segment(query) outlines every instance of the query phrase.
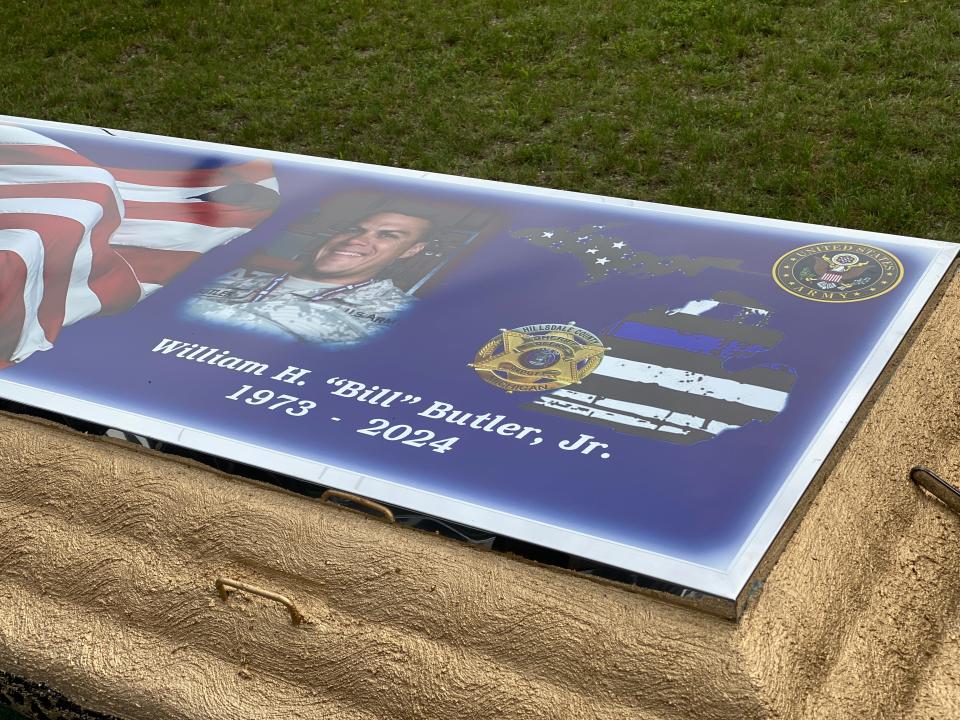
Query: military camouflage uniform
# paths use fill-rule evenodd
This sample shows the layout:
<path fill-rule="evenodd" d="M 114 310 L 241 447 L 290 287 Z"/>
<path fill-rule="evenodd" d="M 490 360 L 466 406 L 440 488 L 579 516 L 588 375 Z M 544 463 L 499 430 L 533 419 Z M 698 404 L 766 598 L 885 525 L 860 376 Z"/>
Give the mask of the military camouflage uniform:
<path fill-rule="evenodd" d="M 239 269 L 223 276 L 187 303 L 186 314 L 191 318 L 243 328 L 290 339 L 329 344 L 348 344 L 363 340 L 384 330 L 415 299 L 401 291 L 389 280 L 380 280 L 343 287 L 295 277 L 250 270 Z"/>

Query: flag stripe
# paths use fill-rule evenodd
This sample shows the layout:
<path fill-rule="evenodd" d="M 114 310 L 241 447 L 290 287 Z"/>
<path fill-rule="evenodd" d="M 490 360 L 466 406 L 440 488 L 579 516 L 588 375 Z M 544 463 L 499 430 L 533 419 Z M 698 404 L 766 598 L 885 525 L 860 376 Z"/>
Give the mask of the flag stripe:
<path fill-rule="evenodd" d="M 598 408 L 602 408 L 639 417 L 649 421 L 654 421 L 694 429 L 699 429 L 714 435 L 725 430 L 734 428 L 738 426 L 707 419 L 699 416 L 687 414 L 642 404 L 606 398 L 566 389 L 559 389 L 550 396 L 539 399 L 561 398 L 579 403 L 583 405 L 594 405 Z"/>
<path fill-rule="evenodd" d="M 688 371 L 732 380 L 742 383 L 761 386 L 786 392 L 792 388 L 796 378 L 789 370 L 760 366 L 754 366 L 740 371 L 732 372 L 725 369 L 722 358 L 718 356 L 705 355 L 667 346 L 623 340 L 607 335 L 602 340 L 609 349 L 606 354 L 616 357 L 628 357 L 632 359 L 666 367 L 681 368 Z"/>
<path fill-rule="evenodd" d="M 165 284 L 178 274 L 186 269 L 202 255 L 198 252 L 180 251 L 171 251 L 153 248 L 145 248 L 129 246 L 113 246 L 113 248 L 130 266 L 141 284 L 152 284 L 161 285 Z"/>
<path fill-rule="evenodd" d="M 714 434 L 698 429 L 678 427 L 670 424 L 657 424 L 638 417 L 611 411 L 602 408 L 588 407 L 566 400 L 545 396 L 529 407 L 554 415 L 567 418 L 574 417 L 579 421 L 603 426 L 608 428 L 612 425 L 620 432 L 642 437 L 682 444 L 692 444 L 714 438 Z"/>
<path fill-rule="evenodd" d="M 642 383 L 599 375 L 595 372 L 575 386 L 577 391 L 601 397 L 615 399 L 628 399 L 651 406 L 670 409 L 672 411 L 719 421 L 727 424 L 741 426 L 753 420 L 768 421 L 777 416 L 776 412 L 740 403 L 663 387 L 655 384 Z"/>
<path fill-rule="evenodd" d="M 109 173 L 101 168 L 93 166 L 30 165 L 0 165 L 0 197 L 12 197 L 10 191 L 13 186 L 30 185 L 35 187 L 23 187 L 17 196 L 74 197 L 76 195 L 50 192 L 50 188 L 35 186 L 51 184 L 68 184 L 72 185 L 89 183 L 103 186 L 109 189 L 117 206 L 122 206 L 122 199 Z"/>
<path fill-rule="evenodd" d="M 44 256 L 44 248 L 39 234 L 33 231 L 21 229 L 0 229 L 0 275 L 3 279 L 0 290 L 0 357 L 16 361 L 36 351 L 46 350 L 51 347 L 38 320 L 38 313 L 44 290 L 42 272 Z"/>
<path fill-rule="evenodd" d="M 111 244 L 138 247 L 146 247 L 164 250 L 181 250 L 204 253 L 250 231 L 245 227 L 211 227 L 191 223 L 160 220 L 147 220 L 126 218 L 111 238 Z"/>
<path fill-rule="evenodd" d="M 33 131 L 14 125 L 0 123 L 0 143 L 12 145 L 33 145 L 48 146 L 62 148 L 67 147 L 51 138 L 42 135 Z"/>
<path fill-rule="evenodd" d="M 539 398 L 534 403 L 554 410 L 584 417 L 589 417 L 607 422 L 612 421 L 619 424 L 650 430 L 658 430 L 663 423 L 653 422 L 649 419 L 635 416 L 633 417 L 596 407 L 592 407 L 584 405 L 552 395 Z"/>
<path fill-rule="evenodd" d="M 10 250 L 7 245 L 13 238 L 12 233 L 26 233 L 21 230 L 0 230 L 0 275 L 3 279 L 0 289 L 0 367 L 6 367 L 2 360 L 15 355 L 21 342 L 21 336 L 25 331 L 26 305 L 27 301 L 25 296 L 28 290 L 27 275 L 30 265 L 17 253 Z"/>
<path fill-rule="evenodd" d="M 694 315 L 700 315 L 713 309 L 720 305 L 720 301 L 713 299 L 689 300 L 684 306 L 667 311 L 667 315 L 681 314 Z"/>
<path fill-rule="evenodd" d="M 20 226 L 33 228 L 42 234 L 47 250 L 45 263 L 56 269 L 62 281 L 48 285 L 49 302 L 45 302 L 42 321 L 52 341 L 50 322 L 57 322 L 69 324 L 91 313 L 107 309 L 119 310 L 130 306 L 133 288 L 137 287 L 135 298 L 139 297 L 139 288 L 129 268 L 112 263 L 108 242 L 110 235 L 119 224 L 120 213 L 112 190 L 105 185 L 94 183 L 55 183 L 40 185 L 0 185 L 0 221 L 10 228 L 11 218 L 2 219 L 11 213 L 39 215 L 43 218 L 25 218 Z M 76 265 L 66 268 L 52 261 L 65 247 L 68 237 L 70 241 L 71 264 L 76 257 Z M 50 304 L 57 298 L 62 282 L 67 282 L 64 308 L 50 314 Z M 79 223 L 79 229 L 59 221 L 73 220 Z M 29 197 L 40 193 L 47 197 Z M 50 255 L 55 248 L 59 253 Z"/>
<path fill-rule="evenodd" d="M 684 333 L 672 328 L 654 326 L 644 323 L 625 321 L 617 327 L 615 336 L 621 339 L 649 343 L 688 351 L 700 354 L 718 354 L 722 351 L 725 356 L 753 354 L 764 350 L 764 346 L 748 344 L 722 337 L 691 333 Z"/>
<path fill-rule="evenodd" d="M 39 262 L 37 269 L 43 279 L 43 291 L 35 314 L 47 340 L 53 341 L 62 327 L 69 285 L 69 277 L 74 254 L 86 231 L 86 227 L 81 223 L 70 218 L 36 213 L 0 213 L 0 228 L 25 231 L 40 239 L 42 253 L 32 259 Z"/>
<path fill-rule="evenodd" d="M 633 382 L 654 384 L 667 389 L 734 402 L 774 412 L 778 412 L 785 407 L 788 395 L 780 391 L 679 369 L 608 356 L 603 358 L 595 373 L 601 375 Z"/>
<path fill-rule="evenodd" d="M 9 165 L 44 165 L 82 167 L 96 165 L 86 158 L 63 146 L 53 147 L 38 145 L 6 145 L 0 130 L 0 164 Z"/>
<path fill-rule="evenodd" d="M 132 183 L 118 182 L 117 185 L 124 199 L 128 202 L 152 203 L 157 202 L 200 203 L 205 202 L 197 196 L 216 191 L 224 186 L 188 186 L 182 187 L 145 185 Z"/>
<path fill-rule="evenodd" d="M 123 198 L 128 201 L 145 202 L 183 202 L 198 203 L 207 202 L 197 196 L 214 192 L 226 186 L 182 187 L 147 185 L 123 182 L 118 182 L 117 185 Z M 275 177 L 251 183 L 274 192 L 278 192 L 278 184 Z"/>
<path fill-rule="evenodd" d="M 243 233 L 253 228 L 272 213 L 272 209 L 261 209 L 208 201 L 194 203 L 190 202 L 145 202 L 131 201 L 124 197 L 127 219 L 182 222 L 221 228 L 242 228 Z"/>
<path fill-rule="evenodd" d="M 35 212 L 46 214 L 64 215 L 75 218 L 79 221 L 94 223 L 105 217 L 112 221 L 119 222 L 120 216 L 113 192 L 108 186 L 98 183 L 78 183 L 60 182 L 56 183 L 17 185 L 0 185 L 0 212 L 30 213 Z"/>
<path fill-rule="evenodd" d="M 153 185 L 171 187 L 219 187 L 239 183 L 256 183 L 273 177 L 273 169 L 271 163 L 265 160 L 254 160 L 234 165 L 226 165 L 214 168 L 194 168 L 178 170 L 152 170 L 117 168 L 107 168 L 118 182 L 142 185 Z"/>
<path fill-rule="evenodd" d="M 782 338 L 782 333 L 772 329 L 707 317 L 682 313 L 668 314 L 658 310 L 638 314 L 633 314 L 627 317 L 624 322 L 634 322 L 655 326 L 666 327 L 685 333 L 722 337 L 748 344 L 760 346 L 765 349 L 775 346 Z M 618 327 L 621 323 L 614 327 L 612 334 L 616 334 Z"/>

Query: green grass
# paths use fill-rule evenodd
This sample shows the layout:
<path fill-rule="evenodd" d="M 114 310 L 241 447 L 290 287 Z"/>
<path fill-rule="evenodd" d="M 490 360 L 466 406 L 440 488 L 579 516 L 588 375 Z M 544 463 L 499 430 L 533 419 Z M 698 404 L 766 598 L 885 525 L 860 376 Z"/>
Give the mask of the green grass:
<path fill-rule="evenodd" d="M 729 211 L 960 241 L 960 132 L 960 6 L 940 0 L 864 1 L 650 0 L 636 5 L 610 2 L 406 2 L 116 2 L 4 0 L 0 21 L 0 112 L 143 131 Z"/>

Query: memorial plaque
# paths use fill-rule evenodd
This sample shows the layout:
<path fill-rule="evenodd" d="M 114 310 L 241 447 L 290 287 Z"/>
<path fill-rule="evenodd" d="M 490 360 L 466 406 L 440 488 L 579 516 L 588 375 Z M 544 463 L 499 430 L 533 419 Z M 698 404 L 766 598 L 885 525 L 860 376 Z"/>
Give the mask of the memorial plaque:
<path fill-rule="evenodd" d="M 122 132 L 7 117 L 0 119 L 0 397 L 270 470 L 618 568 L 734 607 L 838 439 L 954 260 L 957 246 L 941 242 L 742 216 Z"/>

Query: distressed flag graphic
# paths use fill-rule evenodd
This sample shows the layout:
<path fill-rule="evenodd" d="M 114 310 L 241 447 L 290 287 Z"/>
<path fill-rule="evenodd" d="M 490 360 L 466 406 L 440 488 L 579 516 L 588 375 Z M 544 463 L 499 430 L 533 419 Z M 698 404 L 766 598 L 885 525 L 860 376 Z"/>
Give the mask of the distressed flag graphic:
<path fill-rule="evenodd" d="M 93 315 L 125 311 L 172 279 L 205 253 L 246 233 L 272 214 L 279 201 L 278 187 L 270 161 L 257 160 L 209 169 L 156 170 L 101 167 L 72 149 L 41 134 L 12 125 L 0 124 L 0 368 L 24 360 L 35 352 L 49 349 L 63 327 Z"/>
<path fill-rule="evenodd" d="M 691 301 L 676 309 L 662 307 L 631 315 L 608 330 L 601 338 L 609 349 L 597 369 L 578 384 L 546 394 L 524 407 L 589 423 L 603 425 L 620 432 L 680 444 L 692 444 L 707 440 L 751 422 L 768 422 L 785 408 L 796 376 L 791 368 L 759 366 L 732 372 L 724 368 L 726 361 L 750 357 L 778 345 L 783 334 L 769 327 L 771 313 L 757 302 L 736 293 L 717 293 L 713 298 Z"/>
<path fill-rule="evenodd" d="M 631 243 L 615 234 L 616 229 L 601 225 L 587 225 L 575 230 L 563 227 L 544 227 L 528 228 L 511 232 L 512 236 L 559 254 L 572 256 L 580 262 L 585 277 L 584 284 L 590 284 L 621 274 L 642 278 L 656 277 L 676 273 L 690 277 L 695 276 L 709 268 L 738 272 L 746 272 L 741 268 L 742 260 L 738 258 L 710 257 L 690 257 L 685 255 L 661 256 L 634 247 L 638 238 Z"/>

